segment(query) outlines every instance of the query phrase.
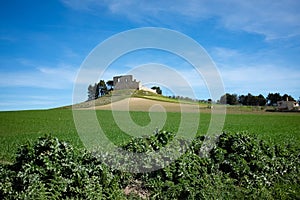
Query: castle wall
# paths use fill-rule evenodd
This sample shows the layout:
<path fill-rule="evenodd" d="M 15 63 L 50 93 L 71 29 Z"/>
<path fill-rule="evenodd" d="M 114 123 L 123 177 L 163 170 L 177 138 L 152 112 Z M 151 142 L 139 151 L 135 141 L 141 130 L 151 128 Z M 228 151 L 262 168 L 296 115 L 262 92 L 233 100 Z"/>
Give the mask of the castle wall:
<path fill-rule="evenodd" d="M 113 77 L 114 87 L 115 90 L 130 89 L 138 89 L 140 88 L 140 84 L 139 80 L 138 82 L 134 79 L 133 81 L 133 76 L 131 75 L 125 75 L 123 76 L 117 76 Z"/>

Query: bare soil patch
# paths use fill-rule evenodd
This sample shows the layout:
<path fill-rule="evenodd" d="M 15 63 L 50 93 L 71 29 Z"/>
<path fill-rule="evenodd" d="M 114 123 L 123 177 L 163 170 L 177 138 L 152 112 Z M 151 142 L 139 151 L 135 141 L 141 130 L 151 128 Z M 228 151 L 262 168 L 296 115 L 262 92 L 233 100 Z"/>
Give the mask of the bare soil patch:
<path fill-rule="evenodd" d="M 122 100 L 105 105 L 98 106 L 87 108 L 84 109 L 108 110 L 129 111 L 143 111 L 162 112 L 164 111 L 169 112 L 199 112 L 200 108 L 198 104 L 186 104 L 174 103 L 159 101 L 147 99 L 139 98 L 128 98 Z"/>

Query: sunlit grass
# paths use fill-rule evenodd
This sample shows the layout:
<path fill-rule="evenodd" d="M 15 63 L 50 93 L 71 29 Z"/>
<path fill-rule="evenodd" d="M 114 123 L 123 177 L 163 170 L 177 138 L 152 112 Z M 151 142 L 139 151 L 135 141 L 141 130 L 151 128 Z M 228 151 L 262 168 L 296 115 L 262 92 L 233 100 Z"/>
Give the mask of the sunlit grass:
<path fill-rule="evenodd" d="M 37 138 L 46 134 L 54 136 L 71 143 L 75 146 L 80 147 L 84 147 L 77 133 L 73 119 L 72 111 L 67 109 L 57 109 L 55 110 L 21 111 L 9 112 L 0 112 L 0 140 L 1 144 L 0 149 L 0 161 L 8 161 L 13 159 L 13 156 L 19 146 L 28 142 L 33 141 Z M 300 117 L 299 113 L 295 113 L 245 114 L 233 114 L 229 113 L 226 117 L 224 128 L 225 131 L 236 132 L 246 131 L 257 135 L 262 139 L 274 141 L 276 143 L 287 143 L 300 144 Z M 109 139 L 118 145 L 123 144 L 129 140 L 131 136 L 125 133 L 119 128 L 115 122 L 111 111 L 102 111 L 98 110 L 97 115 L 101 127 Z M 172 132 L 176 132 L 180 123 L 181 113 L 169 112 L 164 127 L 157 127 Z M 133 121 L 140 126 L 146 126 L 150 121 L 149 113 L 145 112 L 135 112 L 131 111 L 130 115 Z M 210 122 L 210 113 L 201 113 L 197 135 L 202 135 L 206 133 Z M 152 132 L 144 133 L 150 135 Z"/>

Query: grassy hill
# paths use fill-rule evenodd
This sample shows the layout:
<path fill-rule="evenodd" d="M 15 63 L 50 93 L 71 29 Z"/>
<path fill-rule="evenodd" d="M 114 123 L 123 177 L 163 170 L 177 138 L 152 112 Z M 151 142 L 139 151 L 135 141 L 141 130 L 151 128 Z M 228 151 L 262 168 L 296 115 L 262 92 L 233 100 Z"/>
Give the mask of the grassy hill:
<path fill-rule="evenodd" d="M 105 105 L 122 100 L 128 98 L 136 97 L 137 98 L 142 98 L 152 100 L 167 102 L 172 103 L 194 104 L 195 104 L 199 103 L 196 101 L 188 100 L 181 100 L 173 98 L 171 98 L 161 95 L 147 91 L 130 89 L 128 90 L 119 90 L 111 91 L 110 93 L 95 100 L 88 101 L 80 103 L 74 105 L 74 108 L 88 108 L 96 106 L 100 106 Z M 59 108 L 65 109 L 69 109 L 73 106 L 64 106 Z M 206 107 L 208 105 L 205 103 L 200 103 L 199 102 L 200 107 L 201 105 Z"/>
<path fill-rule="evenodd" d="M 85 149 L 74 122 L 72 107 L 67 105 L 66 109 L 36 110 L 5 112 L 0 112 L 0 177 L 4 181 L 0 181 L 0 199 L 22 199 L 26 197 L 33 199 L 96 199 L 137 199 L 141 198 L 156 199 L 242 199 L 246 197 L 250 199 L 299 199 L 299 171 L 300 115 L 296 113 L 271 113 L 265 112 L 258 107 L 236 106 L 228 106 L 225 123 L 216 147 L 211 152 L 211 157 L 206 159 L 199 157 L 199 149 L 210 125 L 211 119 L 211 114 L 202 110 L 199 114 L 198 128 L 196 133 L 192 126 L 187 127 L 186 133 L 194 131 L 196 136 L 187 151 L 178 159 L 164 168 L 150 173 L 136 174 L 111 169 Z M 123 131 L 114 117 L 112 110 L 95 110 L 83 109 L 77 111 L 83 113 L 94 113 L 106 137 L 115 145 L 131 152 L 152 152 L 157 149 L 167 145 L 179 130 L 182 118 L 181 112 L 166 112 L 166 122 L 159 128 L 166 131 L 147 131 L 140 129 L 144 136 L 134 137 L 130 131 Z M 178 100 L 144 91 L 124 90 L 117 91 L 93 101 L 85 102 L 75 105 L 79 108 L 108 104 L 112 102 L 120 103 L 124 99 L 130 97 L 144 101 L 160 101 L 164 104 L 179 106 Z M 149 112 L 135 111 L 130 111 L 130 116 L 136 125 L 142 128 L 151 122 Z M 199 103 L 192 101 L 179 101 L 187 105 Z M 112 154 L 106 160 L 112 160 L 117 157 Z M 116 111 L 120 116 L 124 111 Z M 203 107 L 208 105 L 201 103 Z M 130 196 L 131 192 L 136 196 Z"/>

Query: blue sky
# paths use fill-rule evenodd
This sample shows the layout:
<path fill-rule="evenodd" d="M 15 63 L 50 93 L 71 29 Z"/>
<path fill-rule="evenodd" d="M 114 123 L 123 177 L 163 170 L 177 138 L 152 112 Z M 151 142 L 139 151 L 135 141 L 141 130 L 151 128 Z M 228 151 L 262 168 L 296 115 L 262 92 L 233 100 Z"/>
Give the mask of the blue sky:
<path fill-rule="evenodd" d="M 242 1 L 236 0 L 220 1 L 216 0 L 198 1 L 194 0 L 186 1 L 149 1 L 125 0 L 121 1 L 107 0 L 100 1 L 94 0 L 29 1 L 3 0 L 1 4 L 0 57 L 0 110 L 44 109 L 71 104 L 74 84 L 78 72 L 83 61 L 97 45 L 115 34 L 135 28 L 146 27 L 161 27 L 178 31 L 190 37 L 203 46 L 217 66 L 224 83 L 225 91 L 230 93 L 245 94 L 249 92 L 255 95 L 262 94 L 266 96 L 269 92 L 289 93 L 297 100 L 300 96 L 300 22 L 300 2 L 296 0 L 274 1 L 270 0 L 262 1 Z M 138 66 L 152 62 L 164 64 L 175 68 L 196 81 L 203 82 L 194 77 L 190 67 L 181 60 L 172 56 L 166 56 L 164 52 L 147 51 L 134 53 L 116 61 L 104 78 L 117 74 L 122 74 Z M 196 97 L 200 99 L 206 99 L 210 96 L 204 91 L 203 85 L 199 84 L 194 87 Z M 143 82 L 143 77 L 136 78 Z M 185 95 L 184 91 L 176 93 Z"/>

